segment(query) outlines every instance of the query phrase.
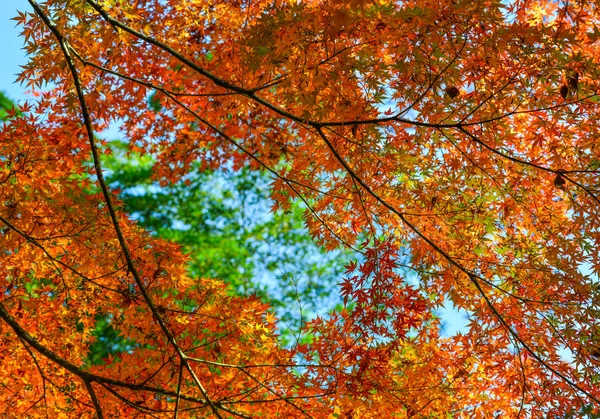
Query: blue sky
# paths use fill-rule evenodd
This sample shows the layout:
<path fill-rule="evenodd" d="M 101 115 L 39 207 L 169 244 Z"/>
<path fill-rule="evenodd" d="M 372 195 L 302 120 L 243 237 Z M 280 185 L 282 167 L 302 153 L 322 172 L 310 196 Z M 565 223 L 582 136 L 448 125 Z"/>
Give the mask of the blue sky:
<path fill-rule="evenodd" d="M 32 11 L 31 7 L 26 0 L 2 0 L 0 3 L 0 52 L 1 56 L 0 67 L 0 89 L 8 95 L 8 97 L 14 100 L 21 101 L 26 98 L 25 91 L 25 87 L 14 83 L 17 74 L 20 70 L 20 66 L 26 64 L 26 57 L 22 49 L 23 45 L 22 41 L 18 36 L 21 29 L 15 26 L 16 22 L 10 19 L 17 15 L 17 10 L 22 11 Z"/>

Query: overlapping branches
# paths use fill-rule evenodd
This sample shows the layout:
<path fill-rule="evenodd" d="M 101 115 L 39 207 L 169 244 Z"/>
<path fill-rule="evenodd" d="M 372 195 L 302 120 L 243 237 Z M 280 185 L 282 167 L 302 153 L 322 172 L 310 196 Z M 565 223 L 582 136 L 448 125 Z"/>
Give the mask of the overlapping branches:
<path fill-rule="evenodd" d="M 597 393 L 552 351 L 557 342 L 541 342 L 534 328 L 558 338 L 568 347 L 578 341 L 554 325 L 551 316 L 557 314 L 563 328 L 570 318 L 582 323 L 591 316 L 577 311 L 582 304 L 595 304 L 595 293 L 576 263 L 592 260 L 589 253 L 579 251 L 567 270 L 560 252 L 578 241 L 594 240 L 595 230 L 584 223 L 597 216 L 598 197 L 592 185 L 600 171 L 593 165 L 594 137 L 583 129 L 548 147 L 527 133 L 527 122 L 555 139 L 549 119 L 564 121 L 565 132 L 576 124 L 569 117 L 578 106 L 592 113 L 596 96 L 595 79 L 581 99 L 572 75 L 586 67 L 564 64 L 560 55 L 555 61 L 564 68 L 539 69 L 540 61 L 525 50 L 535 48 L 549 60 L 552 41 L 541 27 L 511 25 L 523 37 L 518 47 L 506 28 L 496 31 L 508 51 L 496 65 L 499 76 L 478 76 L 462 94 L 454 85 L 461 77 L 474 79 L 466 55 L 488 47 L 497 48 L 488 25 L 501 27 L 500 18 L 476 5 L 445 20 L 412 8 L 404 21 L 423 19 L 431 31 L 444 34 L 425 44 L 422 33 L 407 38 L 416 62 L 428 72 L 424 79 L 417 72 L 410 77 L 422 91 L 408 93 L 399 111 L 383 113 L 370 90 L 386 93 L 382 85 L 393 78 L 352 67 L 353 87 L 345 89 L 322 83 L 330 97 L 310 98 L 314 93 L 302 87 L 303 77 L 317 79 L 320 69 L 346 56 L 360 57 L 362 47 L 378 41 L 350 42 L 324 58 L 304 56 L 313 59 L 301 75 L 276 67 L 265 82 L 252 75 L 252 88 L 202 64 L 177 43 L 160 40 L 134 18 L 116 17 L 111 7 L 95 0 L 85 0 L 85 20 L 108 39 L 120 40 L 113 48 L 136 49 L 169 61 L 163 80 L 157 73 L 144 78 L 131 68 L 114 69 L 91 54 L 85 39 L 79 39 L 67 24 L 57 25 L 44 8 L 29 0 L 39 18 L 53 35 L 68 71 L 62 80 L 75 94 L 94 164 L 94 171 L 126 269 L 144 306 L 172 350 L 177 378 L 174 392 L 132 386 L 93 375 L 55 355 L 25 331 L 4 308 L 0 315 L 26 344 L 82 380 L 99 418 L 104 416 L 94 383 L 131 405 L 110 386 L 152 391 L 174 397 L 174 415 L 187 410 L 179 405 L 181 400 L 194 401 L 220 418 L 225 412 L 248 418 L 247 414 L 224 406 L 246 401 L 211 397 L 194 363 L 238 371 L 257 385 L 248 392 L 266 391 L 275 399 L 253 399 L 248 403 L 282 402 L 298 413 L 313 418 L 305 402 L 335 394 L 335 390 L 312 392 L 320 385 L 325 390 L 341 385 L 327 382 L 345 377 L 345 391 L 354 396 L 371 388 L 393 395 L 399 390 L 396 377 L 371 384 L 377 370 L 408 355 L 407 340 L 399 337 L 391 343 L 356 334 L 355 313 L 375 305 L 381 293 L 355 290 L 356 311 L 339 316 L 337 325 L 317 321 L 312 327 L 323 337 L 345 332 L 353 342 L 339 354 L 324 345 L 301 356 L 332 357 L 329 363 L 294 363 L 290 354 L 287 363 L 260 364 L 275 369 L 309 369 L 303 376 L 316 382 L 294 392 L 269 383 L 275 373 L 265 373 L 262 380 L 251 374 L 249 365 L 214 361 L 187 354 L 189 350 L 180 344 L 175 325 L 168 322 L 135 255 L 104 177 L 94 132 L 108 118 L 89 102 L 98 97 L 90 71 L 99 78 L 109 75 L 132 87 L 159 92 L 166 101 L 164 114 L 147 123 L 149 127 L 162 118 L 166 128 L 187 130 L 197 137 L 194 151 L 204 148 L 207 161 L 229 146 L 250 162 L 272 174 L 281 185 L 274 188 L 279 200 L 301 199 L 308 210 L 310 230 L 324 241 L 337 241 L 349 247 L 362 232 L 368 231 L 377 254 L 380 233 L 403 246 L 412 246 L 412 268 L 436 280 L 420 290 L 430 298 L 449 293 L 455 304 L 472 312 L 482 323 L 471 328 L 488 337 L 489 352 L 519 365 L 520 390 L 516 418 L 538 401 L 537 393 L 557 377 L 575 395 L 600 403 Z M 573 200 L 576 193 L 565 187 L 565 180 L 592 200 L 579 205 L 580 218 L 569 230 L 560 224 L 572 221 L 571 210 L 526 209 L 515 177 L 526 177 L 522 189 L 548 174 L 554 177 L 554 185 Z M 332 26 L 323 30 L 323 49 L 337 42 L 326 37 L 331 29 L 340 35 L 351 20 L 361 21 L 359 11 L 338 7 L 332 14 Z M 407 320 L 418 342 L 441 342 L 436 352 L 445 346 L 430 327 L 421 327 L 424 317 Z M 470 345 L 464 363 L 486 362 L 473 341 L 477 335 L 472 331 L 466 340 L 455 337 L 456 348 Z M 339 99 L 354 88 L 356 101 L 366 103 L 364 112 L 347 118 L 350 107 Z M 432 409 L 434 397 L 413 407 L 406 399 L 400 402 L 408 415 Z M 18 233 L 56 263 L 78 274 L 77 270 L 49 254 L 28 234 Z M 379 274 L 377 263 L 359 267 L 364 284 Z M 507 406 L 514 392 L 498 389 L 514 378 L 507 373 L 487 390 L 492 393 L 508 391 Z M 560 94 L 563 100 L 550 96 L 561 72 L 570 72 Z M 190 75 L 179 88 L 166 87 L 182 68 Z M 539 187 L 530 186 L 540 200 L 548 199 L 555 187 Z M 202 397 L 186 396 L 186 376 L 190 377 Z M 560 294 L 570 285 L 585 292 L 579 300 L 572 292 L 566 301 Z M 388 307 L 374 310 L 387 322 L 399 313 Z M 559 147 L 567 149 L 562 155 L 534 156 L 537 143 L 541 149 L 552 153 Z M 219 100 L 230 100 L 231 111 L 210 113 L 209 106 L 221 107 Z M 384 31 L 386 13 L 399 19 L 391 9 L 381 13 L 375 29 Z M 440 210 L 441 187 L 454 197 L 444 199 L 449 211 Z M 298 105 L 292 95 L 314 102 L 312 110 Z M 334 103 L 331 112 L 317 112 L 319 101 Z M 124 110 L 131 132 L 135 131 L 134 111 Z M 475 97 L 458 106 L 452 102 L 458 94 Z M 392 51 L 393 36 L 381 42 L 380 49 Z M 471 375 L 468 365 L 456 371 L 456 378 Z M 557 241 L 544 249 L 537 247 L 544 238 Z M 497 57 L 472 57 L 488 64 Z M 366 361 L 374 355 L 381 356 L 379 364 Z M 541 225 L 554 217 L 558 218 L 547 228 Z M 486 368 L 500 373 L 491 360 Z M 547 77 L 550 88 L 535 78 Z M 577 144 L 585 144 L 584 150 L 576 155 Z M 431 388 L 445 388 L 444 379 Z M 381 63 L 396 68 L 382 55 Z M 563 279 L 568 274 L 575 278 L 570 284 Z M 2 219 L 9 228 L 20 231 L 7 220 Z M 452 52 L 447 59 L 439 59 L 443 52 Z M 236 123 L 246 117 L 254 123 Z M 477 82 L 484 84 L 476 97 Z M 525 36 L 539 37 L 531 43 Z M 408 79 L 395 70 L 391 74 Z M 180 125 L 168 125 L 169 118 Z M 514 243 L 516 251 L 505 249 Z M 546 326 L 535 323 L 540 317 Z"/>

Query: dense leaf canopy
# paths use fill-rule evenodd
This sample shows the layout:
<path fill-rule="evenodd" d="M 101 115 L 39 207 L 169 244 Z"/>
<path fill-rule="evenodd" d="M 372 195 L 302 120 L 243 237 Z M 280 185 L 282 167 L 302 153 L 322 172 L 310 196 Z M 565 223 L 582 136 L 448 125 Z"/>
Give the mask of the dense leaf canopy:
<path fill-rule="evenodd" d="M 36 102 L 8 112 L 0 136 L 0 290 L 0 413 L 25 417 L 135 417 L 532 418 L 590 414 L 600 403 L 600 255 L 600 164 L 599 113 L 600 11 L 593 2 L 426 0 L 401 1 L 157 0 L 29 0 L 32 9 L 17 16 L 30 60 L 19 78 L 38 94 Z M 189 276 L 190 260 L 175 243 L 150 234 L 121 207 L 118 193 L 105 178 L 103 153 L 112 152 L 99 134 L 116 121 L 131 153 L 153 158 L 152 181 L 165 189 L 213 171 L 260 170 L 273 179 L 269 186 L 275 212 L 305 208 L 304 222 L 315 242 L 330 250 L 343 248 L 357 255 L 338 282 L 345 308 L 314 319 L 304 326 L 303 338 L 288 346 L 278 340 L 275 316 L 259 297 L 233 296 L 219 278 Z M 98 364 L 86 362 L 99 318 L 109 322 L 133 347 Z M 469 328 L 453 336 L 441 336 L 436 310 L 448 302 L 470 314 Z"/>

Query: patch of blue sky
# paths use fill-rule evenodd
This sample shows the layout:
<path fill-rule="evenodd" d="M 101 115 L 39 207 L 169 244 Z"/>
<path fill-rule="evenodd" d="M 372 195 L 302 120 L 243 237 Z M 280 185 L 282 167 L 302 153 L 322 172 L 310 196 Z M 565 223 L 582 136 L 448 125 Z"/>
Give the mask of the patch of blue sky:
<path fill-rule="evenodd" d="M 9 1 L 0 1 L 0 55 L 2 59 L 0 66 L 0 89 L 11 99 L 18 103 L 23 102 L 29 98 L 25 91 L 25 87 L 14 82 L 21 70 L 21 66 L 25 65 L 27 60 L 23 49 L 23 40 L 19 35 L 21 28 L 16 26 L 16 22 L 11 19 L 17 15 L 17 10 L 22 11 L 31 11 L 31 8 L 26 0 L 13 0 Z"/>

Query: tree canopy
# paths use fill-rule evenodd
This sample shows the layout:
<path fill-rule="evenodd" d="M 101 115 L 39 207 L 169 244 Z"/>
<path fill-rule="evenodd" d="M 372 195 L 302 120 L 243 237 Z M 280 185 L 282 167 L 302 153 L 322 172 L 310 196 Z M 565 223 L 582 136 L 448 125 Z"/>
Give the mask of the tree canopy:
<path fill-rule="evenodd" d="M 599 10 L 594 2 L 425 0 L 400 1 L 156 0 L 28 0 L 32 10 L 17 15 L 29 60 L 18 78 L 37 94 L 36 101 L 5 111 L 0 136 L 0 413 L 19 417 L 328 418 L 526 418 L 595 415 L 600 404 L 600 242 Z M 195 261 L 174 242 L 145 229 L 161 217 L 176 220 L 164 207 L 126 211 L 127 191 L 110 181 L 107 164 L 116 152 L 100 134 L 117 122 L 128 154 L 152 160 L 151 182 L 159 188 L 193 190 L 193 183 L 210 173 L 263 172 L 276 215 L 303 208 L 304 223 L 315 243 L 329 251 L 342 249 L 355 255 L 331 292 L 341 297 L 344 306 L 306 322 L 295 342 L 281 342 L 272 309 L 257 296 L 233 295 L 219 277 L 226 270 L 193 273 Z M 96 363 L 87 362 L 100 318 L 131 346 Z M 467 330 L 443 337 L 436 311 L 447 302 L 469 313 Z"/>

